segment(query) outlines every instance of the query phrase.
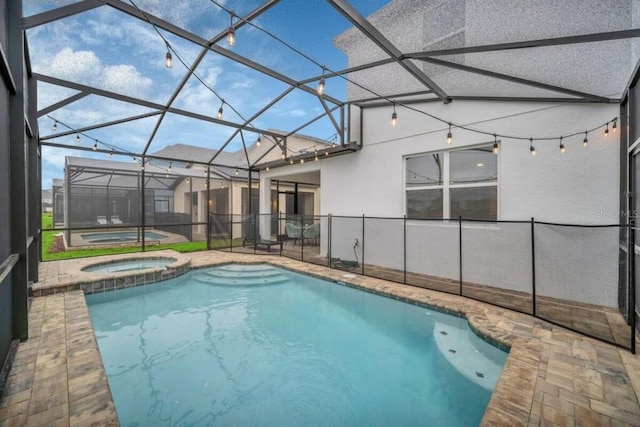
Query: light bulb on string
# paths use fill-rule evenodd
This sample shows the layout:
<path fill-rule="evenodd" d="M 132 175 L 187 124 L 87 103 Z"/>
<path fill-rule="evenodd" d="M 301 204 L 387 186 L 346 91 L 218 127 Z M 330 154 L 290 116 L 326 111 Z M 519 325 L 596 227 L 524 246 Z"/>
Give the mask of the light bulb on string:
<path fill-rule="evenodd" d="M 229 46 L 234 46 L 235 44 L 235 31 L 233 27 L 233 14 L 231 14 L 230 17 L 230 25 L 227 32 L 227 42 Z"/>
<path fill-rule="evenodd" d="M 394 127 L 397 125 L 397 114 L 395 108 L 395 102 L 393 105 L 393 111 L 391 117 L 391 126 Z"/>
<path fill-rule="evenodd" d="M 294 163 L 292 158 L 291 160 L 290 158 L 289 164 L 292 165 Z"/>
<path fill-rule="evenodd" d="M 56 131 L 57 129 L 57 121 L 54 121 L 54 125 L 53 123 L 51 130 L 52 128 L 52 131 Z"/>
<path fill-rule="evenodd" d="M 166 68 L 172 68 L 172 55 L 167 45 L 168 50 L 165 56 L 165 64 Z"/>
<path fill-rule="evenodd" d="M 585 131 L 585 136 L 583 140 L 583 147 L 585 147 L 585 149 L 588 145 L 588 142 L 587 131 Z"/>
<path fill-rule="evenodd" d="M 300 160 L 300 164 L 304 164 L 304 158 L 301 158 Z"/>
<path fill-rule="evenodd" d="M 614 119 L 612 127 L 612 131 L 615 133 L 617 130 L 617 119 Z"/>
<path fill-rule="evenodd" d="M 270 169 L 267 165 L 266 170 L 267 171 L 271 170 Z"/>
<path fill-rule="evenodd" d="M 235 170 L 235 175 L 238 176 L 239 172 L 237 168 Z"/>
<path fill-rule="evenodd" d="M 286 158 L 286 155 L 284 151 L 282 151 L 281 158 L 283 160 L 287 159 Z"/>
<path fill-rule="evenodd" d="M 559 148 L 561 153 L 565 153 L 566 149 L 562 141 L 563 141 L 563 137 L 562 136 L 560 137 Z"/>
<path fill-rule="evenodd" d="M 609 122 L 606 123 L 606 128 L 604 132 L 604 136 L 607 137 L 608 137 L 609 133 Z"/>
<path fill-rule="evenodd" d="M 190 182 L 190 177 L 187 177 L 186 179 L 186 183 L 189 184 Z"/>
<path fill-rule="evenodd" d="M 452 125 L 449 121 L 449 130 L 447 136 L 447 144 L 451 144 L 452 142 L 452 136 L 451 127 Z"/>
<path fill-rule="evenodd" d="M 78 144 L 81 140 L 79 133 L 77 133 L 76 140 L 76 141 Z"/>
<path fill-rule="evenodd" d="M 498 135 L 494 134 L 494 141 L 492 149 L 492 153 L 495 155 L 497 155 L 499 150 L 497 140 L 497 136 Z"/>
<path fill-rule="evenodd" d="M 114 154 L 114 152 L 112 148 L 109 153 L 109 157 L 112 158 Z"/>
<path fill-rule="evenodd" d="M 325 88 L 325 80 L 324 75 L 325 71 L 325 67 L 323 65 L 322 70 L 322 76 L 319 82 L 317 87 L 317 91 L 318 95 L 323 95 Z"/>
<path fill-rule="evenodd" d="M 259 134 L 256 142 L 256 146 L 259 147 L 260 147 L 261 143 L 261 138 Z"/>
<path fill-rule="evenodd" d="M 98 147 L 97 143 L 98 145 L 97 141 L 95 142 L 94 143 L 94 144 L 92 148 L 93 151 L 96 151 Z"/>
<path fill-rule="evenodd" d="M 533 138 L 530 138 L 530 151 L 532 156 L 534 156 L 536 155 L 536 151 L 533 145 Z"/>
<path fill-rule="evenodd" d="M 218 109 L 217 116 L 216 116 L 218 120 L 221 120 L 223 116 L 223 107 L 225 103 L 223 99 L 220 108 Z"/>

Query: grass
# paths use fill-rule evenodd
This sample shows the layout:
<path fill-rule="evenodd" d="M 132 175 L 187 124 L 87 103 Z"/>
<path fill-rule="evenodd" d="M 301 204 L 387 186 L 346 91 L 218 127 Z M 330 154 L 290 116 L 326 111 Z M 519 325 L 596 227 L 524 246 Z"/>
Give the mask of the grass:
<path fill-rule="evenodd" d="M 48 253 L 55 240 L 55 235 L 59 233 L 58 231 L 44 231 L 42 234 L 42 257 L 43 261 L 59 260 L 106 255 L 141 252 L 141 246 L 109 247 L 86 249 L 75 249 L 62 252 L 52 253 Z M 183 253 L 207 250 L 206 241 L 198 241 L 196 242 L 190 242 L 167 244 L 154 245 L 145 247 L 145 251 L 154 251 L 168 249 Z M 53 228 L 53 222 L 51 214 L 46 213 L 42 215 L 42 229 L 44 230 Z M 211 248 L 214 249 L 228 246 L 228 240 L 216 240 L 211 242 Z M 233 247 L 242 246 L 242 239 L 233 239 Z"/>

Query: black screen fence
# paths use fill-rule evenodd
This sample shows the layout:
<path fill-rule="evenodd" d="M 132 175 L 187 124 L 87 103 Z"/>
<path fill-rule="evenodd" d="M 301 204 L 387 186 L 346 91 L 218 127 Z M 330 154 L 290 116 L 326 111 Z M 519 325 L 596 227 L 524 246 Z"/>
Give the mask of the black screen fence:
<path fill-rule="evenodd" d="M 634 270 L 629 254 L 633 256 L 634 240 L 626 225 L 605 225 L 591 226 L 550 223 L 535 221 L 483 221 L 462 219 L 436 220 L 357 216 L 313 216 L 274 214 L 248 215 L 215 215 L 211 216 L 212 239 L 209 244 L 221 250 L 256 254 L 271 253 L 344 271 L 467 297 L 497 306 L 531 315 L 585 335 L 635 352 L 635 324 L 633 302 L 635 297 Z"/>

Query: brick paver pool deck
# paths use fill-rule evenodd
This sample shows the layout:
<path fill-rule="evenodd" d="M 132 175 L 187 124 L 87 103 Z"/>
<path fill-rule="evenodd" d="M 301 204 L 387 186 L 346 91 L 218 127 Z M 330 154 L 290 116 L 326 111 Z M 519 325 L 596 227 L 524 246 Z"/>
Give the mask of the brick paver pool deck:
<path fill-rule="evenodd" d="M 353 278 L 343 278 L 345 272 L 284 257 L 227 253 L 215 251 L 180 254 L 170 251 L 135 254 L 140 257 L 170 256 L 195 268 L 231 262 L 254 263 L 267 262 L 273 265 L 346 283 L 351 286 L 397 299 L 416 302 L 465 315 L 473 328 L 492 341 L 512 348 L 483 419 L 483 426 L 526 426 L 549 425 L 584 426 L 640 426 L 640 357 L 627 351 L 578 334 L 527 315 L 458 296 L 358 275 Z M 20 343 L 0 404 L 0 426 L 42 425 L 53 426 L 118 425 L 117 417 L 80 283 L 95 282 L 91 291 L 105 291 L 101 276 L 89 276 L 80 269 L 86 265 L 111 259 L 131 258 L 131 254 L 118 256 L 40 263 L 40 282 L 33 287 L 35 292 L 44 296 L 34 298 L 29 313 L 29 340 Z M 118 281 L 124 287 L 148 283 L 148 274 L 138 279 Z"/>

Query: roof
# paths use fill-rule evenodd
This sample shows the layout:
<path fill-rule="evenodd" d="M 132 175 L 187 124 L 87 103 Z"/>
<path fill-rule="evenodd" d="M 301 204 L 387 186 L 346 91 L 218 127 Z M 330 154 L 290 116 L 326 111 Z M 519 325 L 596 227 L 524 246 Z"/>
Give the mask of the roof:
<path fill-rule="evenodd" d="M 387 39 L 410 59 L 404 61 L 414 64 L 449 96 L 579 98 L 573 91 L 613 98 L 621 96 L 640 57 L 640 45 L 636 38 L 587 42 L 590 34 L 622 31 L 638 28 L 640 14 L 636 0 L 605 1 L 599 0 L 575 0 L 527 2 L 446 0 L 425 2 L 418 0 L 396 0 L 368 17 L 368 21 Z M 348 74 L 351 78 L 383 95 L 392 95 L 425 90 L 425 86 L 395 62 Z M 358 28 L 352 27 L 334 38 L 334 44 L 348 55 L 350 68 L 390 57 Z M 557 39 L 551 44 L 542 43 L 540 47 L 500 48 L 482 48 L 492 45 L 549 39 Z M 371 97 L 371 93 L 351 83 L 348 90 L 349 100 Z M 478 51 L 464 50 L 470 47 L 481 47 Z M 423 52 L 443 52 L 422 56 Z"/>

